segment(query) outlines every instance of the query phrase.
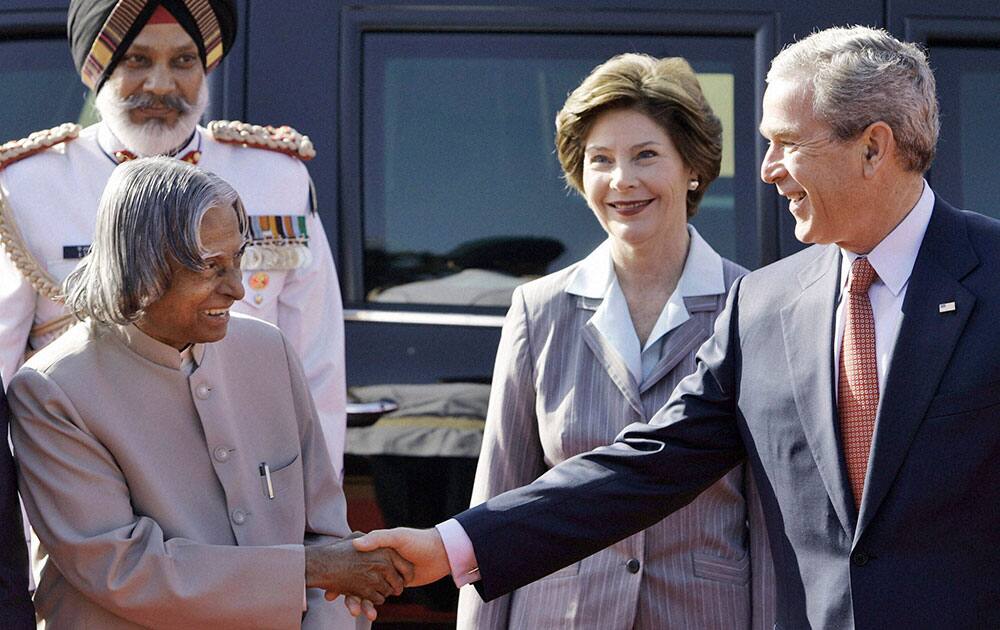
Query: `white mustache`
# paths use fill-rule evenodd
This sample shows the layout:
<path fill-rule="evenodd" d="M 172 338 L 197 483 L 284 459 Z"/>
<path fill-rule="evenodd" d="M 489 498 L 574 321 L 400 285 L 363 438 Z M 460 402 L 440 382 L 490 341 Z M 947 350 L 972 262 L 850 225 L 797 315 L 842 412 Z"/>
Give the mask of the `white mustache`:
<path fill-rule="evenodd" d="M 193 109 L 193 105 L 181 96 L 170 94 L 162 96 L 158 96 L 148 93 L 133 94 L 121 100 L 125 109 L 130 110 L 153 107 L 165 107 L 176 110 L 181 114 L 185 114 L 189 112 Z"/>

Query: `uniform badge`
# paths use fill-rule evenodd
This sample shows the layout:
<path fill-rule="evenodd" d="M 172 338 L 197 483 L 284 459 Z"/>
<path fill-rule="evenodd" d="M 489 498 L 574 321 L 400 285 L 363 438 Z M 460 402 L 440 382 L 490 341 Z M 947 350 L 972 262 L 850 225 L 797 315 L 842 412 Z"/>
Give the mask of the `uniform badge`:
<path fill-rule="evenodd" d="M 246 270 L 265 270 L 270 271 L 291 270 L 308 266 L 312 259 L 308 246 L 309 238 L 306 223 L 306 217 L 301 215 L 251 215 L 250 220 L 252 239 L 244 253 L 242 268 Z M 260 290 L 266 287 L 269 279 L 267 273 L 251 275 L 250 287 L 255 290 Z M 263 283 L 258 287 L 255 283 Z"/>
<path fill-rule="evenodd" d="M 251 288 L 258 291 L 265 289 L 269 283 L 269 274 L 263 271 L 259 271 L 251 275 L 249 282 L 250 289 Z"/>

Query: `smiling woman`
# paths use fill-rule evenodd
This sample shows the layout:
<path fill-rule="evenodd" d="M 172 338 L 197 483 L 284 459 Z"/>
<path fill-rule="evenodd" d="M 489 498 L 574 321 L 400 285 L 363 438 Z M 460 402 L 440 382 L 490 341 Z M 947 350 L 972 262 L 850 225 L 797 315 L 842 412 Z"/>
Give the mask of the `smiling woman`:
<path fill-rule="evenodd" d="M 584 197 L 608 238 L 581 262 L 515 289 L 499 347 L 473 498 L 473 504 L 529 482 L 562 461 L 609 442 L 631 422 L 648 422 L 681 380 L 695 369 L 695 350 L 708 337 L 731 284 L 745 270 L 722 257 L 688 224 L 712 181 L 719 175 L 722 158 L 722 129 L 687 61 L 626 53 L 599 65 L 568 98 L 556 119 L 556 149 L 566 180 Z M 459 629 L 588 627 L 631 629 L 678 627 L 770 628 L 774 581 L 758 498 L 742 465 L 727 474 L 691 505 L 638 534 L 511 594 L 485 604 L 466 588 L 459 605 Z"/>

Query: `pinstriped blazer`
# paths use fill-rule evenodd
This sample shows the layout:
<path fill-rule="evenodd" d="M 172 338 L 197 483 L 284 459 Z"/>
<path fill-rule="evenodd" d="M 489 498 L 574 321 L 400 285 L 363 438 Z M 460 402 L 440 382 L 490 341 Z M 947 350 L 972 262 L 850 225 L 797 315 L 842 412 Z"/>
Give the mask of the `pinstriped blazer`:
<path fill-rule="evenodd" d="M 760 506 L 751 477 L 741 466 L 734 469 L 691 504 L 644 531 L 497 600 L 484 604 L 471 586 L 461 589 L 458 629 L 543 629 L 658 630 L 672 628 L 771 628 L 774 622 L 773 569 Z M 602 300 L 572 295 L 565 290 L 579 264 L 527 284 L 515 291 L 498 352 L 483 447 L 473 494 L 473 504 L 532 481 L 549 468 L 574 455 L 612 442 L 621 429 L 636 421 L 648 421 L 667 400 L 678 381 L 695 370 L 695 352 L 711 333 L 715 318 L 724 307 L 725 293 L 684 298 L 690 318 L 667 335 L 658 365 L 643 383 L 637 384 L 620 356 L 590 321 Z M 726 289 L 746 270 L 723 259 Z"/>

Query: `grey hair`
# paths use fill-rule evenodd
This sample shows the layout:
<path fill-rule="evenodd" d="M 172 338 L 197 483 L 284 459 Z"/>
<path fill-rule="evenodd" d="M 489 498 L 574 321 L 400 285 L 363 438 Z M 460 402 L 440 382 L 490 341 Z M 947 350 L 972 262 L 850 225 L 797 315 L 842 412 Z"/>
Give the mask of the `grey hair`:
<path fill-rule="evenodd" d="M 67 308 L 79 319 L 89 318 L 104 323 L 126 324 L 139 319 L 147 306 L 161 297 L 170 284 L 171 274 L 168 256 L 186 268 L 199 272 L 206 268 L 200 234 L 201 223 L 208 210 L 214 207 L 232 207 L 236 212 L 241 233 L 247 234 L 249 225 L 243 205 L 234 189 L 221 178 L 182 161 L 168 157 L 152 157 L 130 161 L 118 166 L 111 174 L 100 201 L 93 243 L 89 252 L 64 282 Z"/>
<path fill-rule="evenodd" d="M 908 170 L 921 173 L 930 169 L 940 128 L 934 76 L 929 66 L 926 53 L 917 45 L 897 40 L 884 30 L 860 26 L 831 28 L 814 33 L 782 50 L 773 60 L 767 76 L 768 84 L 777 79 L 811 81 L 814 114 L 829 124 L 840 141 L 853 138 L 874 122 L 883 120 L 892 130 L 897 144 L 902 165 Z"/>

